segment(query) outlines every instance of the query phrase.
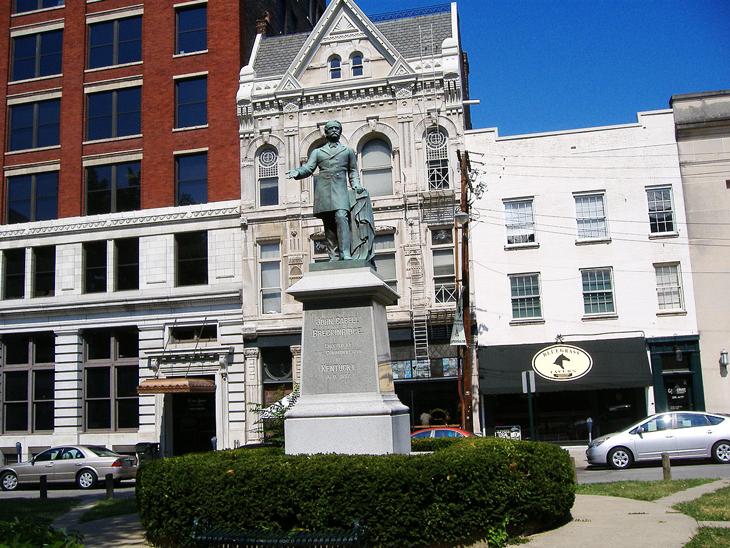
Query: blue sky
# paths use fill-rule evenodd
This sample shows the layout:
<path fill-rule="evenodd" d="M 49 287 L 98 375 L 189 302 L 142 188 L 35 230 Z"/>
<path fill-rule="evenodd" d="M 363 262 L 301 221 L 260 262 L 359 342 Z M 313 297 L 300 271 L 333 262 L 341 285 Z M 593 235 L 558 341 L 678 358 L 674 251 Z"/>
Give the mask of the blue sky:
<path fill-rule="evenodd" d="M 482 103 L 473 108 L 473 128 L 498 127 L 501 135 L 528 133 L 635 122 L 637 111 L 669 108 L 670 95 L 730 88 L 730 0 L 462 0 L 457 3 L 459 9 L 463 46 L 469 55 L 471 96 Z M 439 0 L 401 0 L 393 3 L 374 0 L 355 0 L 368 15 L 444 3 Z"/>

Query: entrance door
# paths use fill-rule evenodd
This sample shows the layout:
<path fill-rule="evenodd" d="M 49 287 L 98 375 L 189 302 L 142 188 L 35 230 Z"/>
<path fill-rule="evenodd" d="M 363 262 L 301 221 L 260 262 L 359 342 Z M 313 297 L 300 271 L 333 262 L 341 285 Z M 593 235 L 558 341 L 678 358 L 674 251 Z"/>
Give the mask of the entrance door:
<path fill-rule="evenodd" d="M 691 375 L 678 375 L 664 375 L 664 383 L 667 395 L 667 403 L 669 411 L 693 410 Z"/>
<path fill-rule="evenodd" d="M 216 434 L 215 393 L 181 393 L 172 395 L 173 410 L 172 408 L 173 430 L 172 451 L 175 456 L 193 452 L 199 452 L 213 450 L 211 439 Z"/>

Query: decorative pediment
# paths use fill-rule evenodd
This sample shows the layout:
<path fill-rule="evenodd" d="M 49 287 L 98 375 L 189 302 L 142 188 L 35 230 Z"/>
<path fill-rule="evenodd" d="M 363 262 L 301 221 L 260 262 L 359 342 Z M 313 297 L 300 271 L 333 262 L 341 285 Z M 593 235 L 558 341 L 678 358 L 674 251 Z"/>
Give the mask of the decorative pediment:
<path fill-rule="evenodd" d="M 366 39 L 370 42 L 370 46 L 386 59 L 391 64 L 395 64 L 401 55 L 382 33 L 352 0 L 332 0 L 329 5 L 288 68 L 287 73 L 295 79 L 302 75 L 320 48 L 327 42 L 347 40 L 357 37 Z"/>
<path fill-rule="evenodd" d="M 401 56 L 399 56 L 396 61 L 393 65 L 389 74 L 388 77 L 398 77 L 414 75 L 415 71 L 411 65 L 405 61 L 405 59 Z"/>
<path fill-rule="evenodd" d="M 290 73 L 292 72 L 287 72 L 278 85 L 276 91 L 279 92 L 294 91 L 302 89 L 300 82 Z"/>

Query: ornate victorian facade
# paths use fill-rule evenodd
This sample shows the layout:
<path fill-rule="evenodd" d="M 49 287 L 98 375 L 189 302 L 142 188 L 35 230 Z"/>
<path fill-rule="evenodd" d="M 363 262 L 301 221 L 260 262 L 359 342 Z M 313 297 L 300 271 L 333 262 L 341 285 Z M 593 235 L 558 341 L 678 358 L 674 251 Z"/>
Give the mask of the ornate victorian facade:
<path fill-rule="evenodd" d="M 376 227 L 376 260 L 378 272 L 401 296 L 398 304 L 388 308 L 388 317 L 396 391 L 410 410 L 415 423 L 425 411 L 441 422 L 458 422 L 457 363 L 455 348 L 448 345 L 456 305 L 457 253 L 453 211 L 459 207 L 460 174 L 457 168 L 457 150 L 463 149 L 466 81 L 455 6 L 368 18 L 352 0 L 333 0 L 311 33 L 277 37 L 257 37 L 250 64 L 241 69 L 237 101 L 240 130 L 244 300 L 243 319 L 248 404 L 274 402 L 297 382 L 302 309 L 285 291 L 313 262 L 324 259 L 322 222 L 312 216 L 313 178 L 297 181 L 284 178 L 287 171 L 303 163 L 311 151 L 322 143 L 324 122 L 335 118 L 343 124 L 342 141 L 357 152 L 362 182 L 372 196 Z"/>

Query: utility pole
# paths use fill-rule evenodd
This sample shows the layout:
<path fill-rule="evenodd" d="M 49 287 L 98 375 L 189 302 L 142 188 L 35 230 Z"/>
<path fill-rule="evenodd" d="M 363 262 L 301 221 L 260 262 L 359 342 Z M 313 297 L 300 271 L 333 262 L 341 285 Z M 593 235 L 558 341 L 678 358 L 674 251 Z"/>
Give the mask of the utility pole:
<path fill-rule="evenodd" d="M 461 228 L 461 290 L 463 321 L 466 344 L 463 350 L 461 383 L 462 423 L 467 431 L 473 432 L 472 393 L 472 356 L 473 352 L 472 319 L 469 295 L 470 291 L 469 282 L 469 216 L 470 212 L 469 197 L 469 175 L 471 168 L 468 151 L 461 152 L 457 150 L 457 155 L 460 165 L 461 177 L 460 210 L 466 214 L 466 219 Z"/>

